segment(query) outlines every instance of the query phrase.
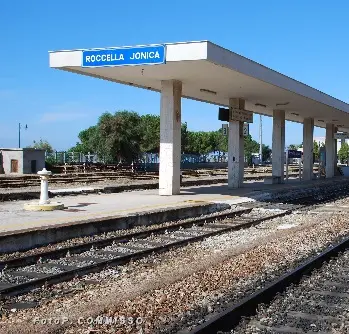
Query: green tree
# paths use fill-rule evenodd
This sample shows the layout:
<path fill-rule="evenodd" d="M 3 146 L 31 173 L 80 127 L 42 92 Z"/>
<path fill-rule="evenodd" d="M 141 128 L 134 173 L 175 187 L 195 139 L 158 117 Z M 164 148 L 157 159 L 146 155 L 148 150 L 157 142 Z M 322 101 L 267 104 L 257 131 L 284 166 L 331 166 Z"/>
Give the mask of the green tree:
<path fill-rule="evenodd" d="M 187 127 L 187 123 L 186 122 L 181 124 L 181 152 L 184 153 L 189 153 L 190 148 L 189 147 L 189 131 Z"/>
<path fill-rule="evenodd" d="M 270 159 L 272 151 L 269 147 L 270 146 L 262 144 L 262 157 L 263 161 L 265 161 L 269 159 Z"/>
<path fill-rule="evenodd" d="M 341 147 L 338 152 L 338 156 L 341 162 L 342 163 L 348 160 L 349 158 L 349 145 L 347 143 L 343 143 L 341 146 Z"/>
<path fill-rule="evenodd" d="M 91 126 L 85 130 L 81 131 L 78 136 L 81 142 L 81 147 L 82 153 L 86 154 L 89 152 L 93 152 L 95 151 L 98 144 L 99 139 L 98 130 L 97 126 Z"/>
<path fill-rule="evenodd" d="M 256 153 L 259 152 L 259 144 L 254 140 L 253 140 L 251 135 L 249 135 L 244 137 L 244 153 L 247 159 L 249 165 L 252 161 L 252 153 Z"/>
<path fill-rule="evenodd" d="M 295 144 L 291 144 L 288 146 L 288 150 L 296 150 L 301 146 L 296 144 Z"/>
<path fill-rule="evenodd" d="M 50 143 L 46 140 L 40 139 L 41 140 L 37 141 L 34 140 L 32 145 L 30 146 L 28 146 L 28 148 L 43 149 L 48 153 L 53 153 L 54 150 Z"/>
<path fill-rule="evenodd" d="M 223 133 L 222 129 L 218 129 L 220 130 L 216 131 L 217 135 L 217 139 L 219 144 L 218 145 L 218 149 L 223 152 L 227 152 L 228 150 L 228 136 L 223 135 Z"/>
<path fill-rule="evenodd" d="M 97 134 L 98 134 L 97 153 L 107 161 L 125 161 L 129 163 L 133 161 L 141 152 L 140 145 L 142 137 L 141 122 L 141 117 L 135 112 L 123 110 L 124 111 L 118 111 L 113 115 L 109 113 L 105 113 L 100 117 L 97 125 L 98 129 Z"/>
<path fill-rule="evenodd" d="M 147 114 L 141 116 L 141 128 L 140 126 L 141 133 L 141 137 L 140 148 L 142 152 L 154 153 L 158 153 L 160 144 L 160 116 L 156 115 Z"/>
<path fill-rule="evenodd" d="M 77 152 L 86 154 L 85 153 L 85 152 L 82 144 L 78 142 L 77 141 L 76 145 L 68 149 L 68 152 Z"/>
<path fill-rule="evenodd" d="M 97 153 L 105 162 L 114 162 L 122 160 L 130 162 L 138 156 L 142 152 L 155 153 L 159 152 L 160 140 L 160 116 L 148 114 L 140 116 L 135 112 L 123 110 L 124 111 L 118 111 L 114 114 L 107 112 L 100 116 L 97 124 L 81 131 L 78 136 L 80 141 L 69 151 L 81 152 L 85 154 L 89 152 Z M 214 131 L 189 131 L 186 123 L 181 123 L 181 153 L 187 153 L 205 155 L 213 151 L 220 151 L 227 152 L 228 148 L 228 136 L 224 136 L 221 129 Z M 259 152 L 259 145 L 250 135 L 244 138 L 244 143 L 245 153 L 250 163 L 252 154 Z M 268 146 L 263 145 L 263 156 L 264 160 L 269 159 L 271 151 Z"/>
<path fill-rule="evenodd" d="M 79 133 L 80 143 L 77 143 L 75 147 L 71 148 L 70 151 L 81 152 L 85 154 L 92 152 L 97 153 L 101 159 L 107 162 L 127 161 L 129 163 L 138 156 L 141 151 L 141 144 L 143 149 L 152 152 L 158 150 L 159 144 L 158 135 L 159 137 L 159 121 L 158 116 L 146 115 L 142 118 L 135 112 L 123 110 L 124 111 L 118 111 L 113 114 L 106 112 L 99 117 L 97 125 L 88 128 Z"/>
<path fill-rule="evenodd" d="M 96 152 L 96 151 L 98 144 L 98 131 L 97 126 L 92 126 L 80 132 L 78 136 L 80 142 L 77 142 L 76 145 L 68 150 L 70 152 L 80 152 L 84 154 L 88 154 L 88 152 Z"/>

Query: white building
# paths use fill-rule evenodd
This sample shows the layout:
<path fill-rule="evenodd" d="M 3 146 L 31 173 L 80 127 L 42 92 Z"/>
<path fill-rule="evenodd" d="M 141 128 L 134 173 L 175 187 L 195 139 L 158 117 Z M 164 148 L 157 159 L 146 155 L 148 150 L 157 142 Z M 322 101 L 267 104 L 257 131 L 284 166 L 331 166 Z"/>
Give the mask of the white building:
<path fill-rule="evenodd" d="M 41 170 L 45 167 L 45 150 L 40 149 L 28 148 L 0 148 L 0 173 L 11 174 L 27 174 L 36 173 Z"/>

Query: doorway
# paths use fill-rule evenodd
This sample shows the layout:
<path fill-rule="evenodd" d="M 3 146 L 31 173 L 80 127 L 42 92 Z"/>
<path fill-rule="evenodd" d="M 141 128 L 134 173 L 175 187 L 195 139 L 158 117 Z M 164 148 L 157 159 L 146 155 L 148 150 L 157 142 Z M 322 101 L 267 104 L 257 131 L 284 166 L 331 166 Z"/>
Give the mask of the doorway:
<path fill-rule="evenodd" d="M 11 173 L 18 173 L 18 160 L 11 159 Z"/>
<path fill-rule="evenodd" d="M 37 160 L 31 160 L 31 173 L 36 173 L 37 171 Z"/>

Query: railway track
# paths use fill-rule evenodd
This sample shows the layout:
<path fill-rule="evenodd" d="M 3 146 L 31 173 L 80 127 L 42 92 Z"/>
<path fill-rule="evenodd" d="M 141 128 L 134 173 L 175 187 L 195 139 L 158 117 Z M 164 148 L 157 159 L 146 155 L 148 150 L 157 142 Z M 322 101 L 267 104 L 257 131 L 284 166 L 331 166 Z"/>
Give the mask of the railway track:
<path fill-rule="evenodd" d="M 146 181 L 153 181 L 158 180 L 158 176 L 155 172 L 146 173 L 148 174 L 136 172 L 137 173 L 120 174 L 98 175 L 97 173 L 91 174 L 73 175 L 75 174 L 57 174 L 50 178 L 50 184 L 63 184 L 86 183 L 96 183 L 108 180 L 116 182 L 121 180 Z M 36 176 L 24 177 L 0 177 L 0 188 L 19 188 L 40 186 L 40 179 Z M 183 177 L 192 177 L 200 179 L 200 178 L 212 176 L 223 179 L 220 181 L 225 182 L 228 174 L 216 173 L 210 174 L 195 174 L 183 173 Z M 265 174 L 258 175 L 258 173 L 250 174 L 245 175 L 244 180 L 261 180 L 265 178 Z M 289 172 L 289 177 L 297 177 L 298 173 Z"/>
<path fill-rule="evenodd" d="M 243 334 L 252 333 L 311 333 L 315 332 L 324 334 L 349 332 L 348 302 L 349 296 L 349 284 L 348 280 L 349 268 L 349 237 L 307 261 L 294 270 L 287 273 L 262 289 L 229 308 L 209 321 L 189 332 L 181 331 L 177 334 L 192 333 L 190 334 L 227 333 Z"/>
<path fill-rule="evenodd" d="M 94 183 L 101 182 L 107 180 L 114 181 L 118 181 L 127 179 L 138 180 L 146 180 L 150 181 L 159 179 L 157 175 L 147 175 L 139 174 L 141 175 L 134 174 L 136 175 L 108 175 L 104 176 L 88 175 L 81 176 L 59 175 L 53 177 L 50 181 L 51 184 L 59 184 L 82 183 Z M 20 188 L 34 186 L 40 186 L 40 179 L 36 177 L 36 178 L 21 179 L 12 177 L 7 179 L 3 178 L 0 178 L 0 188 Z"/>
<path fill-rule="evenodd" d="M 296 210 L 303 210 L 321 203 L 348 195 L 348 188 L 344 185 L 328 187 L 326 193 L 321 189 L 313 189 L 297 193 L 285 193 L 273 197 L 270 202 L 259 202 L 245 203 L 243 208 L 228 212 L 219 213 L 205 217 L 194 218 L 178 224 L 135 233 L 122 236 L 117 236 L 95 240 L 82 244 L 77 244 L 70 246 L 18 257 L 0 262 L 0 299 L 25 293 L 42 286 L 54 284 L 72 279 L 89 273 L 101 271 L 108 266 L 122 265 L 134 259 L 138 259 L 154 253 L 164 252 L 174 247 L 178 247 L 213 236 L 236 230 L 250 227 L 274 218 L 289 214 Z M 259 208 L 258 215 L 254 215 L 253 210 Z M 261 214 L 261 209 L 264 209 L 264 214 Z"/>
<path fill-rule="evenodd" d="M 182 246 L 212 236 L 243 228 L 247 228 L 266 220 L 282 216 L 292 212 L 288 210 L 278 211 L 271 211 L 263 216 L 248 216 L 243 218 L 242 214 L 251 214 L 251 208 L 224 213 L 220 213 L 209 217 L 195 218 L 174 226 L 155 229 L 122 236 L 113 237 L 94 241 L 88 243 L 56 249 L 38 254 L 25 256 L 0 262 L 0 296 L 3 297 L 21 294 L 46 284 L 54 284 L 93 272 L 99 271 L 110 265 L 121 265 L 133 260 L 146 256 L 155 252 L 160 253 L 174 247 Z"/>
<path fill-rule="evenodd" d="M 324 334 L 330 334 L 349 333 L 349 311 L 348 307 L 349 297 L 349 237 L 340 242 L 330 246 L 320 254 L 308 259 L 295 269 L 288 272 L 266 286 L 232 305 L 228 305 L 224 311 L 212 317 L 205 322 L 191 330 L 181 329 L 177 334 L 226 334 L 230 333 L 243 334 L 300 333 L 300 334 L 316 332 Z M 319 192 L 315 195 L 307 195 L 289 200 L 288 207 L 293 205 L 302 211 L 318 205 L 313 203 L 318 199 L 323 203 L 346 196 L 347 192 L 344 187 L 338 193 L 333 194 L 334 188 L 329 192 Z"/>
<path fill-rule="evenodd" d="M 314 271 L 312 275 L 303 279 L 299 285 L 290 287 L 273 301 L 269 307 L 260 310 L 257 316 L 237 328 L 234 333 L 285 333 L 300 333 L 319 332 L 324 334 L 343 333 L 349 333 L 348 301 L 349 297 L 348 291 L 349 285 L 347 277 L 349 270 L 349 252 L 345 251 L 327 262 L 319 269 Z M 343 249 L 348 247 L 343 245 Z"/>
<path fill-rule="evenodd" d="M 83 244 L 79 244 L 14 258 L 0 262 L 0 298 L 18 295 L 32 290 L 45 284 L 47 285 L 54 284 L 68 280 L 90 273 L 100 271 L 108 266 L 122 265 L 134 259 L 138 259 L 153 253 L 160 253 L 175 247 L 179 247 L 212 236 L 244 228 L 248 228 L 261 222 L 288 214 L 296 210 L 303 210 L 318 204 L 348 195 L 347 186 L 338 186 L 328 187 L 325 194 L 322 189 L 313 189 L 297 193 L 286 193 L 275 196 L 268 202 L 257 202 L 243 203 L 244 208 L 234 211 L 219 213 L 205 217 L 194 218 L 178 224 L 135 233 L 122 236 L 115 236 L 91 241 Z M 253 216 L 250 211 L 257 208 L 264 209 L 268 214 Z"/>

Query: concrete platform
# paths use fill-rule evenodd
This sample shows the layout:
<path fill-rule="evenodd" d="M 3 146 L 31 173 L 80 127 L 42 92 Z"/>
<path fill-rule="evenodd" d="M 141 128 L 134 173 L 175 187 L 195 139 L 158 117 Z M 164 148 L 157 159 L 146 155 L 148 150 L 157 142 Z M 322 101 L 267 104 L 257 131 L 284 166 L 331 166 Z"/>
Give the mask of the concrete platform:
<path fill-rule="evenodd" d="M 113 194 L 95 194 L 71 196 L 62 197 L 58 200 L 65 205 L 66 209 L 60 211 L 46 212 L 28 212 L 23 209 L 24 203 L 30 203 L 30 201 L 21 201 L 0 203 L 0 232 L 7 232 L 22 231 L 27 229 L 38 228 L 44 226 L 56 226 L 60 224 L 77 222 L 83 220 L 109 217 L 116 216 L 125 216 L 136 213 L 191 205 L 197 203 L 238 203 L 242 201 L 257 199 L 266 196 L 268 193 L 291 187 L 296 188 L 307 187 L 311 184 L 318 184 L 330 181 L 328 180 L 317 180 L 299 183 L 299 180 L 291 180 L 286 184 L 263 185 L 263 181 L 246 183 L 243 188 L 231 190 L 227 188 L 226 184 L 199 186 L 182 189 L 181 194 L 176 196 L 159 196 L 157 190 L 149 190 L 119 193 Z M 339 178 L 334 178 L 332 182 L 338 182 Z"/>
<path fill-rule="evenodd" d="M 295 179 L 283 184 L 264 185 L 263 181 L 255 182 L 246 182 L 243 188 L 231 190 L 224 184 L 190 187 L 182 189 L 181 194 L 176 196 L 159 196 L 156 189 L 150 190 L 109 194 L 93 194 L 62 197 L 59 201 L 66 205 L 64 210 L 45 212 L 32 212 L 23 210 L 23 205 L 31 201 L 0 202 L 0 253 L 2 249 L 2 242 L 8 244 L 12 242 L 7 237 L 17 234 L 24 234 L 40 230 L 41 239 L 45 236 L 47 243 L 66 239 L 70 237 L 100 233 L 116 229 L 162 222 L 171 219 L 179 219 L 229 208 L 231 205 L 254 200 L 268 200 L 270 194 L 283 190 L 312 187 L 316 185 L 337 182 L 342 182 L 349 179 L 344 177 L 337 177 L 330 180 L 323 179 L 305 182 L 301 182 Z M 75 233 L 68 232 L 68 228 Z"/>
<path fill-rule="evenodd" d="M 66 196 L 79 194 L 96 193 L 116 193 L 128 191 L 158 189 L 158 180 L 143 180 L 141 183 L 139 180 L 123 184 L 112 180 L 107 180 L 107 185 L 104 181 L 102 185 L 98 183 L 93 185 L 87 186 L 76 185 L 72 184 L 68 188 L 66 184 L 64 189 L 63 185 L 50 182 L 49 197 L 52 198 L 59 196 Z M 12 188 L 0 188 L 0 203 L 6 201 L 40 199 L 40 186 L 35 187 L 31 186 L 30 187 Z M 225 183 L 227 180 L 227 175 L 223 176 L 221 175 L 217 176 L 195 177 L 184 177 L 181 186 L 182 188 L 206 185 Z M 261 180 L 271 175 L 270 173 L 257 173 L 255 174 L 245 174 L 244 181 L 246 182 Z M 290 177 L 299 175 L 297 173 L 289 173 Z"/>

